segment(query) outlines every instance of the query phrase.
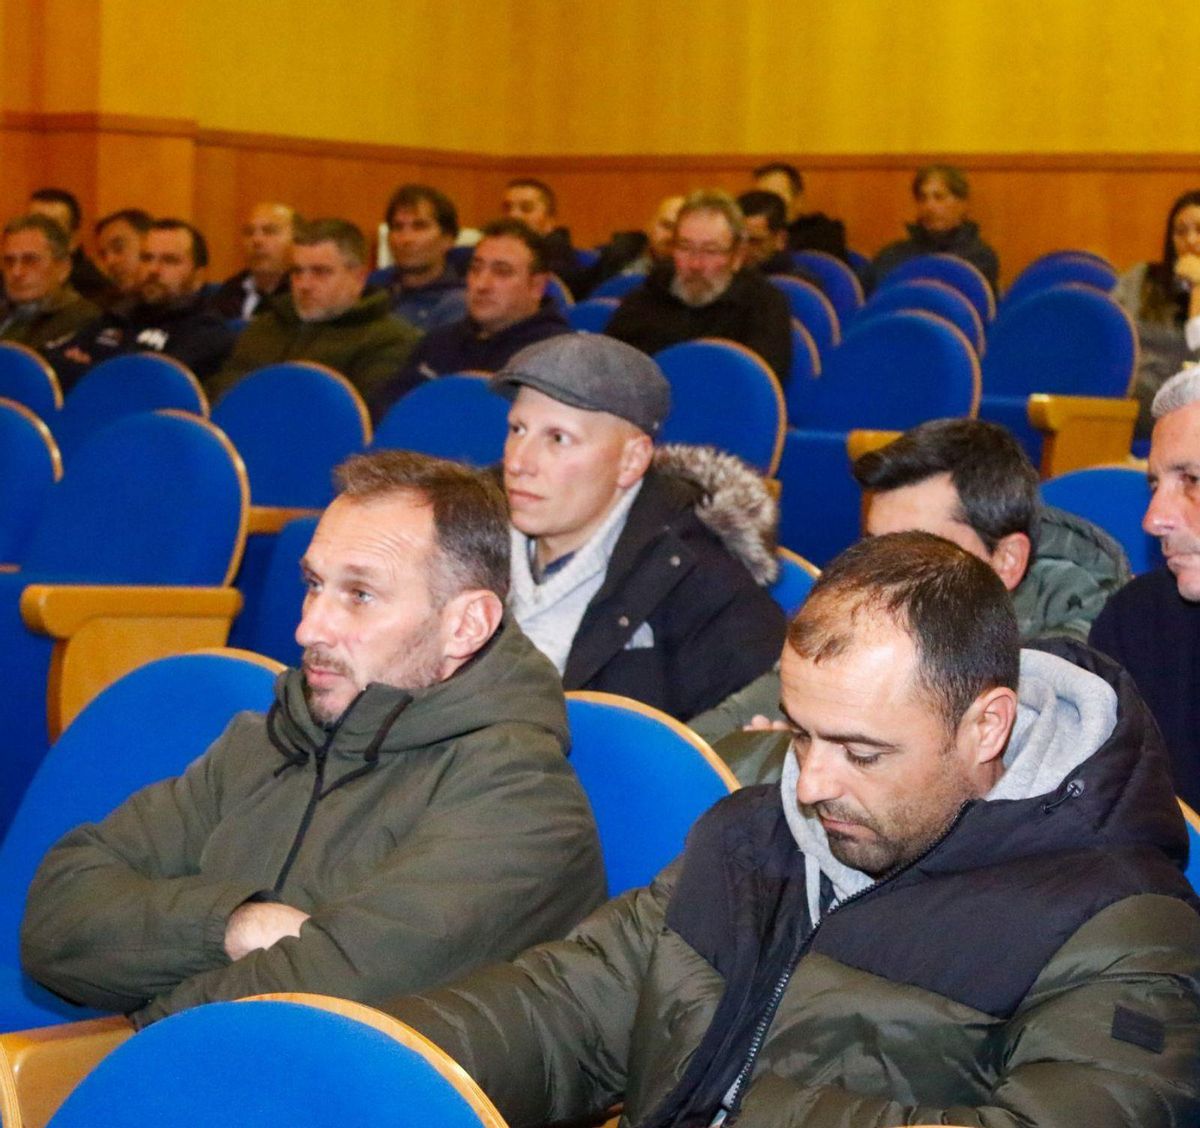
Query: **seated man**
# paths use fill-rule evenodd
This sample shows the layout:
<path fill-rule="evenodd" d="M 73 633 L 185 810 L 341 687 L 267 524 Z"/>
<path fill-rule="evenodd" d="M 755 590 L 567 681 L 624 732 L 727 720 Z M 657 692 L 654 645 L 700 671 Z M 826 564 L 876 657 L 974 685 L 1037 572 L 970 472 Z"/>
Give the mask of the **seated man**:
<path fill-rule="evenodd" d="M 71 261 L 70 284 L 77 292 L 90 301 L 100 303 L 105 299 L 108 289 L 108 279 L 88 257 L 81 244 L 82 209 L 76 196 L 65 189 L 49 187 L 35 190 L 29 197 L 28 213 L 43 215 L 55 221 L 65 232 L 69 241 Z"/>
<path fill-rule="evenodd" d="M 615 232 L 608 243 L 598 249 L 598 261 L 578 272 L 574 294 L 579 298 L 586 297 L 601 283 L 618 275 L 647 273 L 656 265 L 669 262 L 673 249 L 676 221 L 684 196 L 673 195 L 662 200 L 657 207 L 645 231 L 625 231 Z"/>
<path fill-rule="evenodd" d="M 96 1007 L 129 1012 L 137 1027 L 196 1004 L 272 991 L 312 991 L 370 1002 L 444 981 L 486 960 L 509 957 L 529 944 L 559 936 L 604 898 L 605 884 L 594 823 L 584 795 L 565 758 L 568 736 L 563 697 L 553 669 L 502 611 L 508 579 L 508 535 L 503 498 L 493 482 L 463 467 L 409 452 L 390 451 L 353 458 L 337 470 L 340 495 L 326 510 L 301 565 L 307 588 L 297 639 L 304 648 L 303 666 L 281 674 L 269 714 L 240 713 L 215 744 L 182 775 L 137 793 L 102 822 L 78 827 L 47 853 L 31 886 L 22 929 L 22 959 L 29 973 L 63 996 Z"/>
<path fill-rule="evenodd" d="M 94 227 L 98 264 L 108 280 L 109 287 L 104 296 L 105 304 L 109 306 L 136 297 L 141 278 L 141 253 L 144 241 L 153 223 L 153 217 L 142 209 L 126 208 L 109 214 L 97 221 Z"/>
<path fill-rule="evenodd" d="M 57 222 L 39 213 L 10 220 L 4 227 L 0 264 L 2 268 L 7 305 L 0 319 L 0 339 L 25 345 L 41 353 L 56 367 L 55 352 L 80 329 L 95 322 L 101 313 L 100 308 L 81 296 L 69 283 L 71 260 L 67 235 Z"/>
<path fill-rule="evenodd" d="M 1152 412 L 1155 419 L 1148 462 L 1152 495 L 1143 523 L 1146 533 L 1160 538 L 1167 567 L 1142 575 L 1114 595 L 1095 622 L 1089 642 L 1115 659 L 1129 671 L 1154 715 L 1170 752 L 1176 792 L 1195 809 L 1200 809 L 1200 487 L 1200 366 L 1191 366 L 1168 380 L 1154 397 Z"/>
<path fill-rule="evenodd" d="M 180 219 L 166 218 L 153 221 L 142 243 L 137 295 L 113 306 L 101 319 L 50 354 L 50 358 L 61 378 L 64 390 L 74 385 L 91 366 L 116 355 L 139 351 L 160 352 L 186 364 L 201 381 L 212 376 L 226 359 L 234 343 L 234 332 L 210 309 L 202 294 L 209 251 L 203 236 L 194 226 Z"/>
<path fill-rule="evenodd" d="M 784 203 L 787 213 L 787 249 L 793 251 L 816 250 L 832 254 L 844 261 L 848 259 L 844 223 L 820 212 L 802 213 L 804 186 L 802 174 L 793 164 L 776 161 L 761 166 L 753 170 L 755 189 L 776 193 Z"/>
<path fill-rule="evenodd" d="M 811 272 L 797 265 L 787 247 L 786 213 L 783 202 L 776 193 L 754 189 L 737 197 L 737 203 L 744 216 L 746 233 L 746 265 L 757 269 L 766 275 L 785 275 L 799 278 L 822 289 L 820 282 Z"/>
<path fill-rule="evenodd" d="M 918 528 L 950 539 L 990 565 L 1012 596 L 1023 640 L 1063 634 L 1083 641 L 1108 598 L 1130 578 L 1129 565 L 1119 544 L 1091 522 L 1038 502 L 1038 474 L 1013 436 L 999 425 L 979 420 L 945 419 L 919 425 L 881 449 L 862 455 L 853 466 L 854 475 L 867 497 L 865 528 L 867 536 Z M 742 780 L 776 778 L 785 754 L 784 743 L 766 736 L 736 732 L 756 715 L 776 716 L 779 698 L 778 674 L 764 677 L 693 723 L 695 729 L 711 741 L 721 740 L 721 751 Z"/>
<path fill-rule="evenodd" d="M 396 400 L 426 380 L 463 371 L 496 371 L 524 346 L 571 331 L 556 304 L 544 294 L 548 276 L 541 238 L 520 221 L 507 219 L 487 224 L 473 252 L 467 275 L 467 317 L 432 331 L 416 347 L 407 365 L 384 385 L 372 404 L 373 414 L 378 420 Z"/>
<path fill-rule="evenodd" d="M 600 690 L 633 697 L 686 720 L 768 669 L 777 656 L 784 629 L 784 615 L 761 585 L 774 575 L 773 543 L 775 508 L 760 478 L 730 455 L 681 446 L 668 447 L 653 458 L 652 439 L 669 411 L 670 387 L 656 364 L 634 348 L 601 336 L 581 333 L 561 336 L 520 351 L 492 381 L 496 389 L 512 399 L 503 470 L 513 530 L 511 607 L 515 618 L 561 672 L 565 688 Z"/>
<path fill-rule="evenodd" d="M 293 208 L 284 204 L 267 202 L 255 205 L 242 229 L 246 268 L 224 281 L 211 300 L 214 309 L 228 320 L 249 320 L 267 298 L 288 293 L 289 289 L 295 227 L 298 218 Z"/>
<path fill-rule="evenodd" d="M 291 292 L 268 299 L 260 311 L 243 330 L 228 361 L 208 384 L 209 397 L 214 401 L 247 374 L 266 365 L 286 361 L 305 360 L 327 365 L 344 375 L 368 402 L 406 360 L 421 336 L 419 330 L 390 314 L 387 295 L 379 290 L 364 294 L 368 272 L 366 242 L 358 227 L 344 219 L 328 218 L 301 224 L 294 237 Z"/>
<path fill-rule="evenodd" d="M 557 276 L 574 293 L 581 267 L 576 249 L 572 246 L 569 229 L 557 223 L 557 198 L 550 186 L 541 180 L 526 177 L 512 180 L 506 185 L 501 202 L 502 215 L 506 218 L 522 222 L 542 239 L 543 255 L 546 269 Z"/>
<path fill-rule="evenodd" d="M 970 262 L 980 270 L 995 292 L 998 288 L 999 263 L 997 253 L 980 238 L 978 224 L 966 218 L 970 192 L 967 177 L 960 169 L 946 165 L 931 165 L 918 170 L 912 183 L 912 192 L 917 208 L 917 221 L 907 227 L 909 237 L 889 244 L 877 253 L 873 261 L 875 280 L 880 280 L 902 263 L 924 254 L 941 253 L 951 254 Z"/>
<path fill-rule="evenodd" d="M 388 228 L 388 246 L 394 265 L 372 273 L 368 283 L 389 291 L 392 313 L 425 332 L 459 320 L 466 315 L 465 281 L 448 265 L 447 254 L 455 244 L 459 231 L 457 211 L 452 200 L 437 189 L 422 184 L 406 184 L 397 189 L 389 201 L 385 218 Z"/>
<path fill-rule="evenodd" d="M 758 271 L 746 267 L 745 220 L 733 199 L 724 192 L 698 191 L 687 197 L 678 215 L 672 263 L 652 270 L 643 286 L 627 295 L 610 320 L 605 333 L 652 354 L 670 345 L 702 337 L 724 337 L 744 345 L 758 354 L 782 381 L 788 378 L 791 362 L 791 314 L 785 297 Z"/>
<path fill-rule="evenodd" d="M 971 554 L 939 538 L 916 532 L 874 538 L 851 548 L 828 567 L 790 627 L 783 655 L 783 695 L 793 747 L 782 784 L 746 788 L 715 805 L 692 829 L 683 855 L 647 887 L 609 902 L 563 940 L 387 1008 L 448 1051 L 484 1088 L 510 1123 L 526 1126 L 572 1121 L 624 1101 L 623 1123 L 643 1126 L 736 1124 L 741 1128 L 967 1123 L 1052 1128 L 1121 1124 L 1165 1128 L 1200 1123 L 1200 905 L 1181 871 L 1187 833 L 1170 788 L 1164 750 L 1146 707 L 1113 663 L 1067 640 L 1021 653 L 1010 601 L 996 575 Z"/>

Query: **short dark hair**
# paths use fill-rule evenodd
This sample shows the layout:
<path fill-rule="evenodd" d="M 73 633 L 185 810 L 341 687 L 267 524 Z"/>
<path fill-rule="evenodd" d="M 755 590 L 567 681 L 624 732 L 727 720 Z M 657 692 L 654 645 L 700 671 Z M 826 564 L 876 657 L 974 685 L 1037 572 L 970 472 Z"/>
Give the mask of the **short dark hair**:
<path fill-rule="evenodd" d="M 557 202 L 556 195 L 552 188 L 542 180 L 530 177 L 521 177 L 510 180 L 506 185 L 506 189 L 524 187 L 531 188 L 537 191 L 543 197 L 548 213 L 552 216 L 557 215 Z"/>
<path fill-rule="evenodd" d="M 400 208 L 415 210 L 422 201 L 428 203 L 440 230 L 451 237 L 457 237 L 460 229 L 456 207 L 449 197 L 435 188 L 420 184 L 411 183 L 400 186 L 389 199 L 385 213 L 384 220 L 390 225 L 396 210 Z"/>
<path fill-rule="evenodd" d="M 547 251 L 544 239 L 521 220 L 505 217 L 490 222 L 481 229 L 481 242 L 484 238 L 508 236 L 523 242 L 529 249 L 532 256 L 531 273 L 540 273 L 548 271 Z"/>
<path fill-rule="evenodd" d="M 128 224 L 142 235 L 149 231 L 154 221 L 150 213 L 138 208 L 126 208 L 112 212 L 96 221 L 93 227 L 93 233 L 97 236 L 109 225 L 116 222 L 124 222 Z"/>
<path fill-rule="evenodd" d="M 867 538 L 843 552 L 826 566 L 788 629 L 787 643 L 799 657 L 818 664 L 850 650 L 855 641 L 856 620 L 865 615 L 885 615 L 912 638 L 917 657 L 916 682 L 938 711 L 948 732 L 953 732 L 970 704 L 984 691 L 999 686 L 1018 688 L 1020 636 L 1011 598 L 996 573 L 982 561 L 951 542 L 925 532 L 912 531 Z"/>
<path fill-rule="evenodd" d="M 67 208 L 69 215 L 69 224 L 68 235 L 72 234 L 79 228 L 82 217 L 82 211 L 77 197 L 66 189 L 51 187 L 34 190 L 30 196 L 30 201 L 61 204 Z"/>
<path fill-rule="evenodd" d="M 361 229 L 350 221 L 340 218 L 319 218 L 298 223 L 295 228 L 294 245 L 308 247 L 331 241 L 343 256 L 360 266 L 367 263 L 367 245 Z"/>
<path fill-rule="evenodd" d="M 783 174 L 788 180 L 794 195 L 803 192 L 803 176 L 795 166 L 787 162 L 775 161 L 760 166 L 754 169 L 752 175 L 756 180 L 765 176 L 775 173 Z"/>
<path fill-rule="evenodd" d="M 918 169 L 913 178 L 911 191 L 914 198 L 918 197 L 926 181 L 935 177 L 942 179 L 950 193 L 960 199 L 968 199 L 970 192 L 967 176 L 960 168 L 946 164 L 931 164 Z"/>
<path fill-rule="evenodd" d="M 440 608 L 460 592 L 475 589 L 491 590 L 503 600 L 507 596 L 510 572 L 510 532 L 505 497 L 497 480 L 488 474 L 454 462 L 407 450 L 383 450 L 353 456 L 335 468 L 334 477 L 339 495 L 366 502 L 404 493 L 413 493 L 432 506 L 437 554 L 428 563 L 426 578 L 436 607 Z"/>
<path fill-rule="evenodd" d="M 5 236 L 24 231 L 37 230 L 43 233 L 47 241 L 52 259 L 63 260 L 70 256 L 69 235 L 56 221 L 42 214 L 34 213 L 13 218 L 4 225 L 3 232 Z"/>
<path fill-rule="evenodd" d="M 203 234 L 192 224 L 182 219 L 170 217 L 153 220 L 147 230 L 178 231 L 182 230 L 190 234 L 190 241 L 193 266 L 197 268 L 203 268 L 208 265 L 209 259 L 207 244 Z"/>
<path fill-rule="evenodd" d="M 974 530 L 990 554 L 1004 536 L 1020 532 L 1035 540 L 1039 476 L 1018 442 L 1005 428 L 995 423 L 969 419 L 944 419 L 927 422 L 914 427 L 883 448 L 861 455 L 853 465 L 853 475 L 862 489 L 884 492 L 916 484 L 946 472 L 958 495 L 962 520 Z"/>
<path fill-rule="evenodd" d="M 787 212 L 783 201 L 776 193 L 760 190 L 752 190 L 743 193 L 737 197 L 737 203 L 745 217 L 764 216 L 769 230 L 775 232 L 783 230 L 787 223 Z"/>

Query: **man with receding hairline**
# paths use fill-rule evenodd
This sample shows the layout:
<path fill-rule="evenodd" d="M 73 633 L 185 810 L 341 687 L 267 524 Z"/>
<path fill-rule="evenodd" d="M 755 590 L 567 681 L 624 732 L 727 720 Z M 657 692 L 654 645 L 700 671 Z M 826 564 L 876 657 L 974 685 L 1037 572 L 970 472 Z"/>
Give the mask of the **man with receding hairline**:
<path fill-rule="evenodd" d="M 238 321 L 250 319 L 267 298 L 287 293 L 289 289 L 294 233 L 298 217 L 290 205 L 272 202 L 254 204 L 242 228 L 246 267 L 223 282 L 211 300 L 213 307 L 224 317 Z"/>

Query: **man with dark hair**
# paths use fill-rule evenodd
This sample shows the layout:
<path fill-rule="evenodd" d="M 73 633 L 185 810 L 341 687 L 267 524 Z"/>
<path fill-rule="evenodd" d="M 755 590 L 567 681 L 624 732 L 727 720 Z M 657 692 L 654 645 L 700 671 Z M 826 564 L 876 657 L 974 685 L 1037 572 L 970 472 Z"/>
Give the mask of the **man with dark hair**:
<path fill-rule="evenodd" d="M 467 271 L 467 316 L 430 332 L 416 347 L 407 365 L 388 382 L 371 405 L 377 419 L 399 398 L 426 380 L 462 371 L 497 371 L 517 352 L 528 345 L 571 331 L 555 303 L 544 293 L 548 277 L 543 240 L 520 220 L 504 219 L 487 224 L 475 248 Z"/>
<path fill-rule="evenodd" d="M 969 262 L 980 270 L 995 292 L 998 288 L 999 263 L 997 253 L 981 239 L 978 224 L 967 218 L 970 192 L 968 180 L 963 171 L 951 165 L 935 164 L 918 169 L 912 183 L 912 193 L 917 209 L 917 221 L 907 227 L 909 238 L 888 244 L 872 260 L 876 280 L 881 280 L 902 263 L 924 254 L 939 253 L 952 254 Z"/>
<path fill-rule="evenodd" d="M 80 295 L 93 302 L 102 302 L 108 288 L 107 278 L 86 255 L 81 244 L 82 211 L 76 196 L 65 189 L 48 187 L 39 189 L 31 193 L 28 206 L 28 213 L 43 215 L 57 222 L 68 237 L 71 262 L 70 284 Z"/>
<path fill-rule="evenodd" d="M 803 177 L 797 168 L 790 163 L 776 161 L 760 166 L 753 171 L 755 189 L 775 193 L 784 203 L 786 210 L 787 234 L 787 248 L 792 251 L 816 250 L 832 254 L 844 261 L 848 259 L 844 223 L 820 212 L 802 213 L 804 189 Z"/>
<path fill-rule="evenodd" d="M 242 321 L 250 319 L 267 298 L 287 293 L 289 288 L 294 235 L 298 217 L 290 205 L 274 202 L 263 202 L 253 207 L 242 229 L 246 267 L 223 282 L 211 300 L 212 306 L 226 319 Z"/>
<path fill-rule="evenodd" d="M 334 368 L 352 382 L 368 403 L 408 358 L 422 334 L 413 326 L 391 315 L 387 295 L 381 291 L 364 293 L 368 271 L 365 239 L 357 226 L 343 219 L 331 218 L 302 223 L 294 237 L 291 292 L 271 297 L 241 333 L 230 359 L 207 386 L 214 401 L 246 375 L 264 365 L 295 360 L 313 361 Z"/>
<path fill-rule="evenodd" d="M 136 295 L 141 280 L 141 253 L 143 242 L 153 223 L 153 217 L 142 209 L 127 208 L 106 215 L 96 222 L 93 229 L 99 264 L 110 284 L 105 303 L 109 305 Z"/>
<path fill-rule="evenodd" d="M 508 579 L 508 531 L 503 496 L 491 479 L 463 467 L 403 450 L 356 456 L 338 469 L 339 495 L 324 513 L 301 564 L 306 590 L 297 638 L 304 648 L 302 667 L 281 673 L 269 715 L 243 713 L 181 777 L 145 788 L 100 823 L 79 827 L 45 857 L 31 887 L 22 929 L 22 959 L 29 972 L 61 995 L 93 1007 L 129 1012 L 137 1027 L 196 1004 L 271 991 L 314 991 L 376 1004 L 394 993 L 440 983 L 488 959 L 507 958 L 531 943 L 559 936 L 604 898 L 604 879 L 595 827 L 584 795 L 565 758 L 568 736 L 564 702 L 555 672 L 502 610 Z"/>
<path fill-rule="evenodd" d="M 576 249 L 572 246 L 569 229 L 557 223 L 557 198 L 551 187 L 543 181 L 532 177 L 521 177 L 509 181 L 502 196 L 501 211 L 506 218 L 522 222 L 542 239 L 542 256 L 546 269 L 558 276 L 574 293 L 582 270 Z"/>
<path fill-rule="evenodd" d="M 1166 566 L 1140 576 L 1114 595 L 1095 622 L 1089 642 L 1127 668 L 1155 716 L 1170 752 L 1176 791 L 1193 809 L 1200 809 L 1200 517 L 1200 366 L 1192 365 L 1170 378 L 1155 395 L 1151 411 L 1155 420 L 1149 457 L 1150 499 L 1143 521 L 1144 530 L 1161 541 Z"/>
<path fill-rule="evenodd" d="M 91 366 L 111 357 L 135 351 L 158 351 L 185 364 L 201 381 L 213 375 L 229 354 L 235 334 L 208 306 L 202 294 L 208 258 L 207 244 L 201 232 L 187 221 L 175 218 L 154 219 L 142 240 L 137 294 L 115 304 L 91 327 L 76 335 L 50 355 L 65 390 L 74 385 Z"/>
<path fill-rule="evenodd" d="M 0 319 L 0 339 L 25 345 L 41 353 L 54 365 L 58 350 L 82 328 L 95 322 L 101 312 L 97 306 L 80 295 L 70 284 L 70 251 L 66 233 L 57 222 L 40 213 L 13 219 L 4 226 L 1 262 L 7 305 Z"/>
<path fill-rule="evenodd" d="M 798 278 L 822 289 L 820 282 L 811 272 L 797 265 L 787 247 L 786 209 L 781 198 L 772 191 L 752 190 L 737 197 L 737 203 L 744 217 L 746 236 L 746 264 L 766 275 L 784 275 Z"/>
<path fill-rule="evenodd" d="M 747 268 L 745 219 L 733 198 L 724 192 L 703 190 L 688 195 L 678 214 L 672 262 L 652 270 L 643 285 L 626 296 L 608 324 L 606 333 L 652 355 L 667 346 L 702 337 L 723 337 L 742 344 L 758 354 L 782 382 L 789 378 L 791 362 L 791 314 L 785 297 L 759 271 Z"/>
<path fill-rule="evenodd" d="M 394 265 L 373 272 L 368 283 L 389 291 L 392 313 L 425 332 L 459 320 L 467 314 L 463 278 L 448 265 L 447 256 L 460 232 L 457 211 L 452 199 L 436 189 L 422 184 L 404 184 L 394 192 L 388 203 L 385 218 L 388 228 L 388 248 Z"/>
<path fill-rule="evenodd" d="M 692 829 L 682 856 L 648 886 L 602 906 L 566 939 L 387 1008 L 448 1051 L 485 1089 L 511 1124 L 579 1122 L 623 1101 L 623 1121 L 643 1126 L 738 1124 L 739 1128 L 912 1123 L 1036 1124 L 1044 1128 L 1116 1122 L 1170 1128 L 1200 1119 L 1200 905 L 1182 873 L 1187 831 L 1170 789 L 1162 743 L 1145 706 L 1115 664 L 1066 640 L 1018 653 L 1018 628 L 1002 583 L 983 562 L 940 538 L 917 532 L 871 538 L 829 565 L 790 628 L 782 659 L 783 699 L 793 746 L 782 783 L 745 788 L 714 806 Z"/>

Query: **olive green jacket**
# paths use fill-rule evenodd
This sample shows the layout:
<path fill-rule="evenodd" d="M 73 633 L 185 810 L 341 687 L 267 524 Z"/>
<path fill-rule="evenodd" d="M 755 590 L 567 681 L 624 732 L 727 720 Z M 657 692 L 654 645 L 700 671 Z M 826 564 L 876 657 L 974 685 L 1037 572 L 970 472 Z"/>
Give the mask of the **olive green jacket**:
<path fill-rule="evenodd" d="M 51 297 L 40 303 L 37 312 L 14 306 L 0 322 L 0 339 L 25 345 L 39 352 L 62 345 L 80 330 L 98 320 L 102 314 L 101 309 L 83 297 L 68 284 Z"/>

